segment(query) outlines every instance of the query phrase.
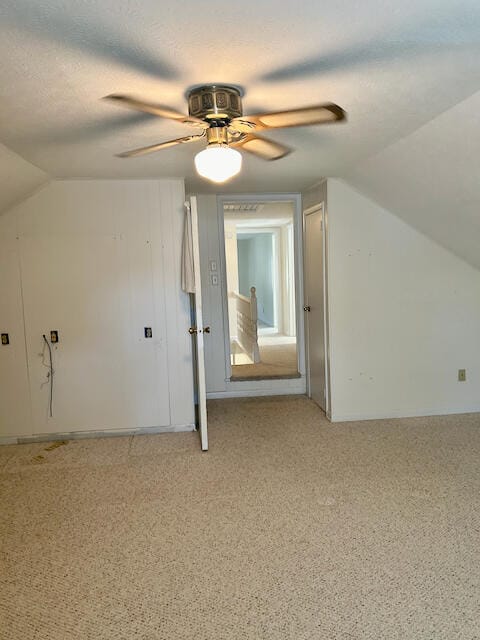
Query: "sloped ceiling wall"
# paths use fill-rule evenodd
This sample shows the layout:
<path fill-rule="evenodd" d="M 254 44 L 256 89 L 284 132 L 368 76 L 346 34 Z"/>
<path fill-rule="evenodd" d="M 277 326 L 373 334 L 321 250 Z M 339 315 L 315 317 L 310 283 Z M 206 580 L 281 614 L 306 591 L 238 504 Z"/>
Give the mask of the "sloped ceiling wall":
<path fill-rule="evenodd" d="M 37 188 L 49 180 L 49 176 L 44 172 L 28 162 L 20 156 L 1 144 L 0 145 L 0 214 L 14 204 L 27 196 Z"/>
<path fill-rule="evenodd" d="M 479 91 L 407 136 L 390 145 L 377 154 L 358 164 L 342 176 L 348 183 L 411 225 L 480 270 L 480 93 Z"/>

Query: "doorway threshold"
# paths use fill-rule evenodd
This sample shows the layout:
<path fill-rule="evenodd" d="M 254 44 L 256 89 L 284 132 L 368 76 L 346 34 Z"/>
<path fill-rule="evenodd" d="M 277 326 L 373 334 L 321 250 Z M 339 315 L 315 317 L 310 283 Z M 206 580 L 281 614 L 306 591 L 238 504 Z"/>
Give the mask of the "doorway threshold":
<path fill-rule="evenodd" d="M 265 380 L 279 380 L 296 379 L 301 378 L 301 374 L 297 372 L 298 373 L 264 375 L 259 374 L 255 375 L 253 374 L 242 376 L 234 375 L 230 377 L 230 382 L 256 381 Z"/>

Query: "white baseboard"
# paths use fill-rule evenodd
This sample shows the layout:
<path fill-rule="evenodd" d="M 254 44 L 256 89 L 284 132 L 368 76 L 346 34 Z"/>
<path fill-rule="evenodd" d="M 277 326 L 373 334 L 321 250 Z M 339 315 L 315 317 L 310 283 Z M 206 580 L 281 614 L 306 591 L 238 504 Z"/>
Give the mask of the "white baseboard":
<path fill-rule="evenodd" d="M 297 395 L 305 395 L 305 390 L 299 389 L 264 389 L 260 390 L 242 390 L 219 392 L 207 394 L 207 400 L 214 399 L 238 398 L 247 397 L 259 397 L 274 396 Z"/>
<path fill-rule="evenodd" d="M 115 430 L 109 429 L 89 431 L 59 432 L 21 436 L 0 436 L 0 445 L 11 444 L 20 444 L 42 442 L 56 440 L 70 440 L 79 439 L 130 436 L 178 432 L 187 432 L 195 430 L 195 425 L 191 424 L 185 425 L 172 425 L 166 426 Z"/>
<path fill-rule="evenodd" d="M 468 407 L 440 408 L 397 410 L 389 412 L 358 414 L 332 414 L 330 421 L 334 423 L 341 422 L 362 421 L 371 420 L 394 419 L 416 417 L 423 417 L 447 415 L 458 415 L 472 413 L 480 413 L 480 405 Z"/>

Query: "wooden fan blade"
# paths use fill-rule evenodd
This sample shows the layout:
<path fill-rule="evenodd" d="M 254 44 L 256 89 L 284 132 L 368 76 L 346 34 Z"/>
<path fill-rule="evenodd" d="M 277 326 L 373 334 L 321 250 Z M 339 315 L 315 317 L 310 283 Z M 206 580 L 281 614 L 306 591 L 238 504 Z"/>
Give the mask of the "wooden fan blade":
<path fill-rule="evenodd" d="M 232 120 L 230 126 L 240 131 L 247 132 L 255 130 L 274 128 L 282 128 L 322 124 L 326 124 L 343 120 L 346 118 L 346 112 L 340 107 L 332 103 L 327 103 L 310 107 L 284 111 L 244 116 Z"/>
<path fill-rule="evenodd" d="M 204 121 L 198 118 L 192 116 L 188 116 L 169 107 L 144 101 L 130 96 L 115 94 L 107 95 L 103 99 L 115 102 L 120 105 L 131 109 L 146 112 L 161 117 L 175 120 L 187 124 L 195 126 L 200 126 L 206 129 L 209 125 Z"/>
<path fill-rule="evenodd" d="M 205 138 L 205 134 L 201 134 L 183 137 L 178 139 L 168 141 L 132 150 L 117 154 L 117 157 L 123 158 L 141 156 L 174 146 L 187 143 L 199 141 Z"/>
<path fill-rule="evenodd" d="M 241 149 L 251 153 L 263 159 L 271 161 L 279 159 L 287 155 L 294 150 L 290 148 L 265 138 L 251 134 L 248 134 L 239 141 L 231 144 L 231 146 L 239 146 Z"/>

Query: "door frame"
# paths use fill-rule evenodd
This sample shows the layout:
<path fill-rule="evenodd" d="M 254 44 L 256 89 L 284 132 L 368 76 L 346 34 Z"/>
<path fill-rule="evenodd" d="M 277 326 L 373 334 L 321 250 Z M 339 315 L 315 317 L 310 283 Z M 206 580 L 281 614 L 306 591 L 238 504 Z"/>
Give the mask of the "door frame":
<path fill-rule="evenodd" d="M 294 203 L 293 236 L 295 276 L 295 317 L 297 348 L 298 370 L 303 380 L 306 372 L 305 359 L 305 324 L 303 316 L 304 294 L 304 285 L 303 272 L 304 268 L 303 251 L 303 220 L 301 195 L 297 193 L 263 193 L 261 194 L 241 194 L 217 196 L 217 209 L 219 236 L 219 247 L 222 294 L 223 318 L 225 352 L 228 357 L 225 358 L 225 378 L 230 387 L 237 386 L 240 390 L 245 383 L 241 381 L 231 381 L 230 346 L 230 339 L 226 277 L 225 239 L 224 222 L 224 204 L 231 202 L 290 202 Z"/>
<path fill-rule="evenodd" d="M 324 200 L 303 210 L 303 222 L 304 262 L 304 273 L 306 273 L 306 268 L 305 259 L 306 253 L 305 249 L 306 235 L 306 217 L 321 210 L 322 214 L 322 227 L 323 261 L 324 323 L 324 341 L 325 363 L 325 392 L 326 414 L 327 418 L 331 419 L 331 411 L 330 348 L 329 296 L 328 277 L 328 214 Z M 308 337 L 308 321 L 305 312 L 304 316 L 305 332 L 305 347 L 306 369 L 307 393 L 311 398 L 311 385 L 309 360 Z M 304 299 L 307 299 L 306 292 L 307 280 L 304 276 Z"/>

